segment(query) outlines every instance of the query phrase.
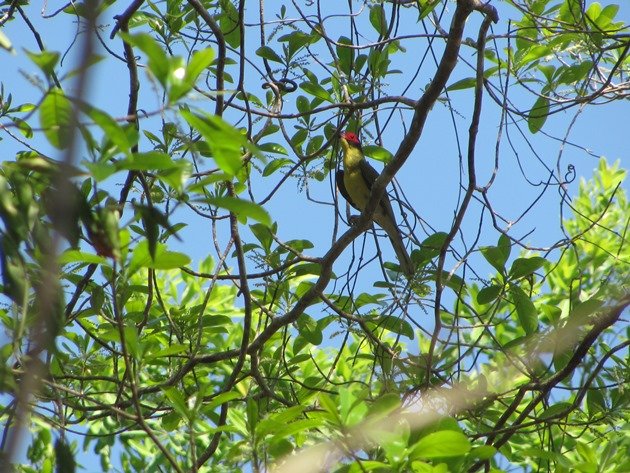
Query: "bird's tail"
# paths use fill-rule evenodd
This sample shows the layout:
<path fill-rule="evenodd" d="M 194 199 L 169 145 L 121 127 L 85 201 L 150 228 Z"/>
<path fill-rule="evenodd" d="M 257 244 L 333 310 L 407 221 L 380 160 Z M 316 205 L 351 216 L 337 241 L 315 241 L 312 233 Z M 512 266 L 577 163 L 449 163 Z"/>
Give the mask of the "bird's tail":
<path fill-rule="evenodd" d="M 414 277 L 415 269 L 409 256 L 406 250 L 402 236 L 399 230 L 395 224 L 391 222 L 391 220 L 387 218 L 378 218 L 377 222 L 387 234 L 390 240 L 399 262 L 402 272 L 409 278 Z"/>

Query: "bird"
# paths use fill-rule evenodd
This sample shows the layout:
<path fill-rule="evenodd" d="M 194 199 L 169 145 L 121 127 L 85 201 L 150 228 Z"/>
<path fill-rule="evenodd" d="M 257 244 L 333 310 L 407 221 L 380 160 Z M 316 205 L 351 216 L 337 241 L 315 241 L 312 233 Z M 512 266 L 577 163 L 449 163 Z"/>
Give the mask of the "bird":
<path fill-rule="evenodd" d="M 368 203 L 374 181 L 378 178 L 379 174 L 366 160 L 359 139 L 354 132 L 345 131 L 340 134 L 340 141 L 343 152 L 343 170 L 339 169 L 336 173 L 336 183 L 340 192 L 352 207 L 362 212 Z M 414 267 L 406 250 L 402 236 L 395 219 L 391 203 L 386 191 L 382 196 L 372 218 L 388 235 L 399 262 L 402 271 L 408 278 L 414 275 Z"/>

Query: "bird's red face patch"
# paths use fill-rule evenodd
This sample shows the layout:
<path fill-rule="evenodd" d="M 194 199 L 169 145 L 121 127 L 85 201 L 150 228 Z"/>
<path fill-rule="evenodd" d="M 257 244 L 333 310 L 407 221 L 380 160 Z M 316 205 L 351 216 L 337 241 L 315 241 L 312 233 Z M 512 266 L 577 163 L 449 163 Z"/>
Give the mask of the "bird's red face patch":
<path fill-rule="evenodd" d="M 352 132 L 346 132 L 348 131 L 341 133 L 341 137 L 350 143 L 358 145 L 360 145 L 360 142 L 357 136 L 357 135 Z"/>

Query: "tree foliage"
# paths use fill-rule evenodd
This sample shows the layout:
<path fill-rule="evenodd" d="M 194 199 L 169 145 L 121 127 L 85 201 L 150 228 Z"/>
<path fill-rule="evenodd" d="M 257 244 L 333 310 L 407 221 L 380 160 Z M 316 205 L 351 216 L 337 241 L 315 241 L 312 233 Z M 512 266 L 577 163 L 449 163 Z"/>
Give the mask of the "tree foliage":
<path fill-rule="evenodd" d="M 624 189 L 625 169 L 599 156 L 594 174 L 575 185 L 577 161 L 590 159 L 588 147 L 568 139 L 577 119 L 594 105 L 609 106 L 629 98 L 630 36 L 617 4 L 564 0 L 510 0 L 494 5 L 473 0 L 272 3 L 186 0 L 71 3 L 34 21 L 35 6 L 6 0 L 0 18 L 0 47 L 32 62 L 28 88 L 1 84 L 0 134 L 5 151 L 0 171 L 2 294 L 0 312 L 1 466 L 19 471 L 71 471 L 99 460 L 103 471 L 415 471 L 630 471 L 628 335 L 630 206 Z M 384 164 L 365 213 L 353 217 L 335 189 L 334 174 L 339 165 L 338 130 L 360 131 L 366 154 Z M 385 238 L 371 226 L 370 214 L 389 187 L 417 271 L 409 280 L 402 275 Z M 72 24 L 78 29 L 62 47 L 56 34 Z M 438 192 L 420 198 L 433 179 L 442 184 Z M 23 431 L 28 432 L 26 454 L 19 454 Z"/>

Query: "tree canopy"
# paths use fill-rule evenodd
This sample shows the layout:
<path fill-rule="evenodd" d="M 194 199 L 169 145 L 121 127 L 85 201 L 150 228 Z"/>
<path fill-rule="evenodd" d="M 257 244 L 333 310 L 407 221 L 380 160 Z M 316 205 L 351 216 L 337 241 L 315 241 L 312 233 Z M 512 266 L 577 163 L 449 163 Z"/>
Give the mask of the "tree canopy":
<path fill-rule="evenodd" d="M 626 5 L 580 0 L 398 0 L 274 2 L 236 0 L 98 1 L 70 2 L 54 12 L 19 0 L 5 0 L 0 11 L 0 55 L 30 65 L 1 80 L 0 97 L 0 238 L 2 280 L 0 302 L 0 465 L 3 471 L 107 471 L 450 472 L 500 471 L 630 472 L 629 392 L 630 216 L 623 156 L 600 156 L 593 144 L 616 121 L 615 107 L 629 101 L 630 29 Z M 367 157 L 382 164 L 366 210 L 358 215 L 339 194 L 334 175 L 340 167 L 339 131 L 359 134 Z M 382 194 L 389 193 L 416 273 L 404 276 L 387 239 L 371 219 Z M 603 122 L 589 113 L 610 109 Z"/>

